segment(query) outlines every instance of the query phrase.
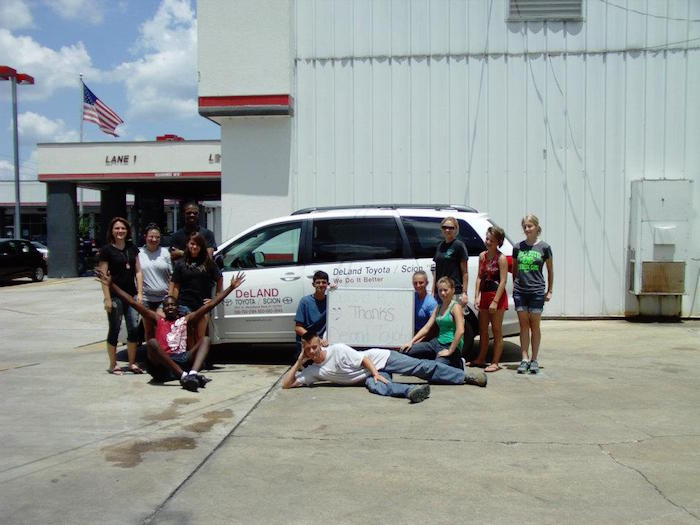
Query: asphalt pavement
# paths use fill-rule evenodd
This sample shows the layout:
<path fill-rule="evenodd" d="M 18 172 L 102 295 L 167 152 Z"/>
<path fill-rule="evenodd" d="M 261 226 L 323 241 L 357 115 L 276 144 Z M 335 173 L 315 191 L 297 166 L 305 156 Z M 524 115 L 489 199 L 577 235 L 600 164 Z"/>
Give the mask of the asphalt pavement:
<path fill-rule="evenodd" d="M 700 321 L 667 324 L 608 321 L 544 320 L 540 375 L 518 375 L 519 350 L 517 337 L 506 339 L 506 368 L 489 376 L 488 387 L 433 386 L 431 398 L 420 404 L 371 395 L 362 387 L 323 386 L 283 391 L 279 381 L 289 365 L 290 348 L 218 348 L 209 386 L 193 394 L 175 384 L 151 385 L 148 376 L 106 374 L 107 360 L 104 344 L 107 326 L 98 283 L 88 277 L 0 285 L 0 439 L 3 443 L 0 470 L 0 522 L 9 524 L 98 523 L 218 524 L 317 523 L 698 523 L 700 513 Z"/>

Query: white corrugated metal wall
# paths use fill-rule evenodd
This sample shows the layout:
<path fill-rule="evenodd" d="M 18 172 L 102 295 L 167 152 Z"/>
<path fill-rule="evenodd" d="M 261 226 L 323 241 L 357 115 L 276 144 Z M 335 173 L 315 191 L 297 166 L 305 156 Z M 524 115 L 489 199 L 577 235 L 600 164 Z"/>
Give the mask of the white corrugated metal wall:
<path fill-rule="evenodd" d="M 555 255 L 555 295 L 546 312 L 551 315 L 622 315 L 625 309 L 626 260 L 630 180 L 641 178 L 695 178 L 700 168 L 700 50 L 700 2 L 689 0 L 662 1 L 584 0 L 584 22 L 506 23 L 506 0 L 296 1 L 296 85 L 293 195 L 295 207 L 355 203 L 406 202 L 460 202 L 488 212 L 516 240 L 521 239 L 520 218 L 529 211 L 538 215 Z M 695 277 L 698 263 L 687 274 Z M 687 297 L 683 309 L 691 312 Z"/>

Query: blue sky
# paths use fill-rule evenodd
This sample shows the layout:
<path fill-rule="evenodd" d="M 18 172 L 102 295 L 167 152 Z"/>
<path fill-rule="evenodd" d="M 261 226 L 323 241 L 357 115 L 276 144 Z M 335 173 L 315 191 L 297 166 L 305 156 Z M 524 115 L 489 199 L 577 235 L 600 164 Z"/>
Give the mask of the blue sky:
<path fill-rule="evenodd" d="M 0 64 L 34 76 L 36 85 L 17 86 L 21 179 L 35 179 L 37 169 L 36 142 L 78 142 L 80 138 L 81 94 L 79 87 L 79 74 L 98 97 L 120 115 L 126 123 L 117 130 L 121 137 L 115 139 L 101 132 L 94 123 L 84 122 L 83 141 L 154 140 L 159 134 L 174 133 L 188 139 L 220 139 L 220 127 L 197 114 L 196 12 L 194 0 L 0 0 Z M 0 180 L 13 179 L 11 91 L 9 82 L 0 82 Z"/>

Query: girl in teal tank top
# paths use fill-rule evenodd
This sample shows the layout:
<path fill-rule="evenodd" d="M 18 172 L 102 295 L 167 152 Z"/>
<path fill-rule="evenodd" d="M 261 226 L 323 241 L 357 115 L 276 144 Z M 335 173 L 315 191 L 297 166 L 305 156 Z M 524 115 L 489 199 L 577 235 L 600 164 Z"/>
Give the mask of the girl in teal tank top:
<path fill-rule="evenodd" d="M 461 350 L 463 345 L 464 325 L 464 314 L 461 304 L 454 299 L 455 287 L 454 282 L 448 277 L 443 277 L 437 281 L 437 290 L 442 302 L 440 307 L 436 308 L 426 325 L 418 331 L 411 341 L 402 347 L 401 351 L 410 356 L 423 359 L 434 359 L 459 368 L 463 368 L 463 361 L 461 357 Z M 435 324 L 438 328 L 438 336 L 430 341 L 423 341 Z"/>

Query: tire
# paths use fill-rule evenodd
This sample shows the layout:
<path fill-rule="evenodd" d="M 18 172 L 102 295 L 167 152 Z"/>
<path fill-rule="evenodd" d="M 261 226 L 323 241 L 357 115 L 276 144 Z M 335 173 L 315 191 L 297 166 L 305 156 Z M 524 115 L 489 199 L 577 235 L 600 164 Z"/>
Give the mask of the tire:
<path fill-rule="evenodd" d="M 31 277 L 34 282 L 39 282 L 43 280 L 45 275 L 44 269 L 43 268 L 39 266 L 39 267 L 35 268 L 33 272 Z"/>
<path fill-rule="evenodd" d="M 474 342 L 476 330 L 475 327 L 474 322 L 478 323 L 478 319 L 471 311 L 465 316 L 464 327 L 464 331 L 462 353 L 463 358 L 467 361 L 472 361 L 477 357 L 477 353 L 474 352 Z"/>

